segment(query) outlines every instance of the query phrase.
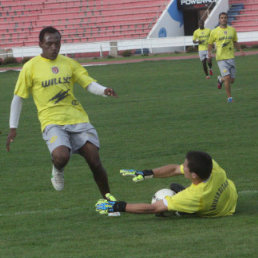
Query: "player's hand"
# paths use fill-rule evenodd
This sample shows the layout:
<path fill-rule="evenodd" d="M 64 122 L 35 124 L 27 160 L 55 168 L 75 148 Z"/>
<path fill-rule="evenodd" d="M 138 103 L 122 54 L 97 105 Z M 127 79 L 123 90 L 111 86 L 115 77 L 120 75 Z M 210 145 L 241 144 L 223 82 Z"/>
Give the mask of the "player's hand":
<path fill-rule="evenodd" d="M 97 212 L 98 212 L 102 215 L 108 214 L 110 212 L 114 212 L 114 206 L 116 202 L 117 201 L 111 201 L 104 199 L 99 199 L 95 206 Z"/>
<path fill-rule="evenodd" d="M 133 177 L 132 181 L 134 182 L 138 182 L 142 181 L 146 178 L 151 178 L 153 177 L 153 173 L 152 170 L 148 170 L 138 171 L 134 169 L 120 169 L 120 174 L 123 176 L 133 176 Z"/>
<path fill-rule="evenodd" d="M 204 43 L 204 40 L 198 40 L 200 41 L 197 43 L 202 44 Z"/>
<path fill-rule="evenodd" d="M 6 143 L 6 149 L 9 153 L 10 149 L 10 145 L 14 140 L 14 139 L 16 136 L 16 128 L 11 128 L 8 135 Z"/>
<path fill-rule="evenodd" d="M 109 96 L 118 97 L 118 96 L 115 91 L 111 88 L 107 88 L 104 90 L 104 94 L 107 96 Z"/>

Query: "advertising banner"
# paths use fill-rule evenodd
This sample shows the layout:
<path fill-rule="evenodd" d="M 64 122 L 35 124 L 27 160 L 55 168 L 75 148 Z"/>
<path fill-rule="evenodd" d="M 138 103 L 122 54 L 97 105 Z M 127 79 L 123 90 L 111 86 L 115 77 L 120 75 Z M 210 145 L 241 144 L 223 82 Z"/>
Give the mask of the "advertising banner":
<path fill-rule="evenodd" d="M 211 4 L 215 4 L 218 0 L 177 0 L 178 8 L 182 10 L 205 9 Z"/>

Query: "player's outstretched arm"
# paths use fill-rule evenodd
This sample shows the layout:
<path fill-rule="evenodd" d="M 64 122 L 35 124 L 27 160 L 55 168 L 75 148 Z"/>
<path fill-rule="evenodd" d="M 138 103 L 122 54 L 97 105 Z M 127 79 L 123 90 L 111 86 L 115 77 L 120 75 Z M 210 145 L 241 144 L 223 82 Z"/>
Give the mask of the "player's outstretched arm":
<path fill-rule="evenodd" d="M 153 169 L 154 177 L 157 178 L 165 178 L 180 175 L 182 175 L 181 169 L 179 164 L 170 164 L 157 168 Z"/>
<path fill-rule="evenodd" d="M 140 171 L 133 169 L 122 169 L 120 170 L 120 174 L 123 176 L 133 176 L 133 179 L 131 179 L 135 182 L 139 182 L 142 181 L 147 178 L 154 178 L 152 177 L 159 178 L 163 178 L 170 177 L 178 175 L 182 175 L 182 173 L 180 169 L 180 165 L 176 164 L 170 164 L 161 167 L 150 170 L 144 170 Z"/>
<path fill-rule="evenodd" d="M 147 178 L 152 178 L 154 175 L 152 170 L 148 170 L 138 171 L 134 169 L 120 169 L 120 174 L 123 176 L 133 176 L 133 179 L 131 179 L 135 182 L 139 182 L 142 181 Z"/>
<path fill-rule="evenodd" d="M 163 202 L 163 200 L 155 202 L 156 203 L 151 204 L 145 203 L 141 203 L 129 204 L 123 201 L 109 201 L 104 199 L 100 199 L 95 205 L 96 211 L 103 215 L 104 214 L 106 214 L 116 212 L 125 212 L 139 214 L 151 214 L 163 212 L 167 211 L 168 209 Z"/>
<path fill-rule="evenodd" d="M 126 204 L 125 211 L 129 213 L 142 214 L 154 214 L 163 212 L 168 211 L 168 209 L 165 205 L 163 201 L 163 199 L 152 204 L 144 203 Z"/>
<path fill-rule="evenodd" d="M 96 82 L 93 82 L 89 84 L 86 89 L 91 93 L 96 95 L 100 95 L 105 97 L 109 96 L 118 97 L 114 90 L 111 88 L 105 87 Z"/>

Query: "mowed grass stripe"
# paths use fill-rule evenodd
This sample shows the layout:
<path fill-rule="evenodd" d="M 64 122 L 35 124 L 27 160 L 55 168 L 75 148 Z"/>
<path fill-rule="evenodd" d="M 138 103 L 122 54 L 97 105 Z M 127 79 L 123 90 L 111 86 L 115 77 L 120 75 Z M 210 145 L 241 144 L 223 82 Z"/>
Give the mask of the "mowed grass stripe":
<path fill-rule="evenodd" d="M 69 212 L 79 210 L 83 210 L 86 208 L 82 206 L 78 206 L 80 207 L 76 207 L 64 208 L 65 209 L 58 208 L 46 210 L 34 210 L 28 211 L 30 210 L 24 211 L 18 211 L 14 213 L 12 213 L 0 214 L 0 217 L 5 216 L 19 216 L 39 214 L 51 213 L 64 212 L 68 211 Z M 238 192 L 239 197 L 240 196 L 247 195 L 254 195 L 258 193 L 258 190 L 247 190 Z"/>

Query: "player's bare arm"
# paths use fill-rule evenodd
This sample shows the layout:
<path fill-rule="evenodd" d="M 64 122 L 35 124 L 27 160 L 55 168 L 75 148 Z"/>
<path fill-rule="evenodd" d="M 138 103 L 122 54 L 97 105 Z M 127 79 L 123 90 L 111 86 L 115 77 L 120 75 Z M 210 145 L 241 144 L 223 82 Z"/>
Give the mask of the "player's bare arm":
<path fill-rule="evenodd" d="M 161 166 L 163 167 L 153 169 L 153 174 L 155 178 L 163 178 L 175 176 L 179 175 L 183 175 L 182 174 L 180 170 L 180 165 L 176 164 L 168 164 L 170 165 Z"/>
<path fill-rule="evenodd" d="M 208 58 L 211 59 L 212 57 L 212 53 L 213 45 L 212 44 L 208 44 Z"/>
<path fill-rule="evenodd" d="M 160 213 L 163 212 L 168 211 L 168 209 L 166 205 L 165 207 L 163 200 L 161 200 L 152 204 L 142 203 L 131 204 L 127 203 L 126 206 L 125 211 L 129 213 L 146 214 Z"/>
<path fill-rule="evenodd" d="M 148 178 L 154 178 L 152 177 L 159 178 L 163 178 L 175 176 L 179 175 L 183 175 L 182 174 L 180 170 L 180 165 L 176 164 L 170 164 L 161 167 L 149 170 L 149 169 L 140 171 L 135 169 L 120 169 L 120 174 L 123 176 L 133 176 L 133 177 L 132 181 L 137 182 L 143 181 L 144 180 Z"/>

